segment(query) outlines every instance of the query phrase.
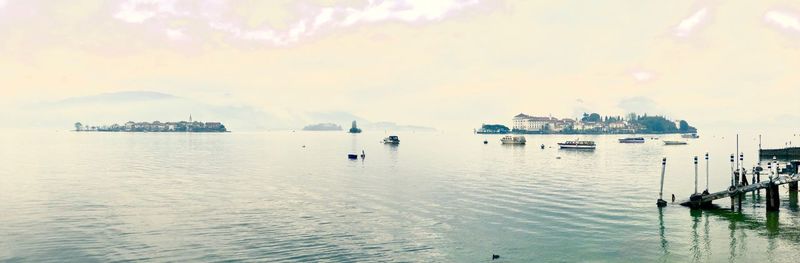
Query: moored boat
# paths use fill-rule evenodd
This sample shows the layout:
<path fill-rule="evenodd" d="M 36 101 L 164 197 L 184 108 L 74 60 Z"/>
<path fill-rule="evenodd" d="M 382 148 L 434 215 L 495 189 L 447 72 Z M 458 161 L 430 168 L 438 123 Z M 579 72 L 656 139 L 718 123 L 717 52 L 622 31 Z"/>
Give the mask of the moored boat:
<path fill-rule="evenodd" d="M 574 141 L 567 141 L 563 143 L 558 143 L 560 149 L 578 149 L 593 150 L 597 147 L 594 141 L 584 141 L 576 140 Z"/>
<path fill-rule="evenodd" d="M 690 133 L 688 134 L 681 134 L 682 139 L 683 138 L 686 138 L 695 139 L 700 137 L 695 133 Z"/>
<path fill-rule="evenodd" d="M 392 136 L 387 137 L 383 139 L 383 143 L 386 144 L 395 144 L 395 145 L 400 143 L 399 137 L 397 136 L 392 135 Z"/>
<path fill-rule="evenodd" d="M 622 143 L 644 143 L 645 141 L 646 140 L 642 137 L 628 137 L 630 138 L 625 138 L 619 139 L 619 142 Z"/>
<path fill-rule="evenodd" d="M 667 140 L 663 141 L 665 145 L 684 145 L 688 144 L 687 142 L 683 141 L 678 141 Z"/>
<path fill-rule="evenodd" d="M 501 143 L 504 144 L 518 144 L 522 145 L 526 144 L 526 138 L 523 136 L 505 136 L 501 139 Z"/>

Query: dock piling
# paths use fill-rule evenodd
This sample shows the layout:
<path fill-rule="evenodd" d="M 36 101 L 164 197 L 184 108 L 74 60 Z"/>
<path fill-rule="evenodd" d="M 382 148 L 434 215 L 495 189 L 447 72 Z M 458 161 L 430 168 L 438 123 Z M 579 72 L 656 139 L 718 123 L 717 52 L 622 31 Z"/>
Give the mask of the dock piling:
<path fill-rule="evenodd" d="M 663 200 L 663 189 L 665 172 L 666 164 L 666 158 L 665 156 L 662 160 L 662 169 L 660 185 L 659 198 L 657 201 L 657 206 L 659 207 L 663 207 L 667 205 L 667 202 Z M 673 194 L 673 198 L 674 200 L 674 196 Z"/>
<path fill-rule="evenodd" d="M 706 188 L 704 193 L 709 193 L 709 154 L 707 153 L 705 153 L 706 169 Z"/>
<path fill-rule="evenodd" d="M 694 165 L 695 169 L 694 178 L 694 194 L 698 194 L 698 157 L 696 156 L 694 156 Z"/>

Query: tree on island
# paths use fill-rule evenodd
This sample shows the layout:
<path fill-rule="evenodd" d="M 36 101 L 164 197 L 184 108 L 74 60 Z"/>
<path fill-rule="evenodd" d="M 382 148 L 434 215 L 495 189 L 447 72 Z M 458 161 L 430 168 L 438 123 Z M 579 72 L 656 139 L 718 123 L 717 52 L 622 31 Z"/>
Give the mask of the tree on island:
<path fill-rule="evenodd" d="M 581 120 L 583 122 L 599 122 L 602 120 L 601 116 L 597 113 L 593 113 L 589 114 L 585 113 L 584 112 L 583 117 Z"/>
<path fill-rule="evenodd" d="M 82 131 L 83 127 L 82 123 L 78 122 L 77 121 L 74 125 L 75 127 L 75 131 Z"/>

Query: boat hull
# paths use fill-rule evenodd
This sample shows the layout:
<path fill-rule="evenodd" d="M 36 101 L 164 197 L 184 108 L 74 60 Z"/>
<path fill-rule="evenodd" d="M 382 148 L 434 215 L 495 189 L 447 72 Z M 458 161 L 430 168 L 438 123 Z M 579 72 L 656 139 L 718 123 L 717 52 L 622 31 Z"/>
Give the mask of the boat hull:
<path fill-rule="evenodd" d="M 569 149 L 588 150 L 592 150 L 596 149 L 596 146 L 582 145 L 575 145 L 563 144 L 559 144 L 560 149 Z"/>

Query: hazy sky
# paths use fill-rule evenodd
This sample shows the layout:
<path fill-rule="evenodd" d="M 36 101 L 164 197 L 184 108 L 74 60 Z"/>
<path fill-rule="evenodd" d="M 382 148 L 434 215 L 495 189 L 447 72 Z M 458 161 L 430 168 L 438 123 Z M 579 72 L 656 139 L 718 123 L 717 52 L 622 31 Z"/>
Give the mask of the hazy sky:
<path fill-rule="evenodd" d="M 619 115 L 630 111 L 660 113 L 676 119 L 686 119 L 697 126 L 772 125 L 789 120 L 794 128 L 800 120 L 800 1 L 745 0 L 741 1 L 545 1 L 425 0 L 383 1 L 330 0 L 310 1 L 177 1 L 134 0 L 120 1 L 71 0 L 67 1 L 0 0 L 0 109 L 8 114 L 5 121 L 23 118 L 26 107 L 37 103 L 123 91 L 151 91 L 165 93 L 212 105 L 247 107 L 287 120 L 310 112 L 347 112 L 369 119 L 438 127 L 477 127 L 483 122 L 509 123 L 515 113 L 572 117 L 586 110 Z"/>

